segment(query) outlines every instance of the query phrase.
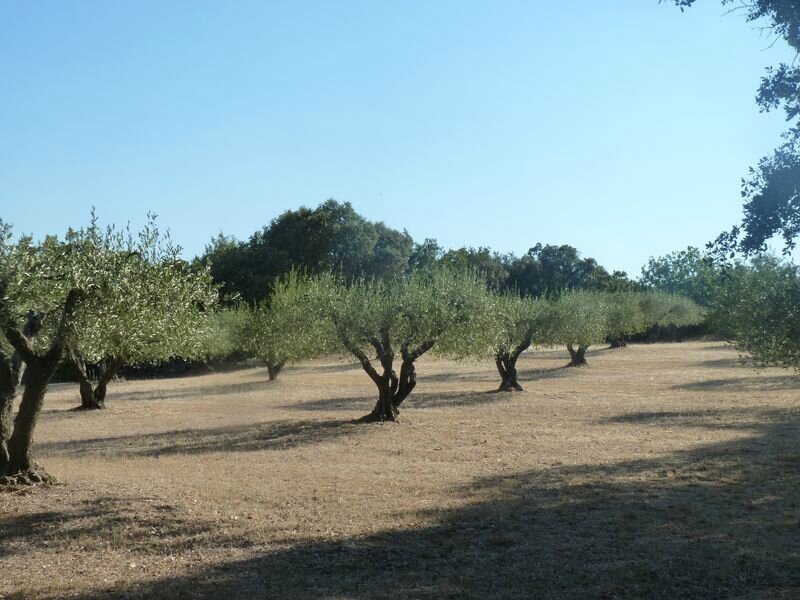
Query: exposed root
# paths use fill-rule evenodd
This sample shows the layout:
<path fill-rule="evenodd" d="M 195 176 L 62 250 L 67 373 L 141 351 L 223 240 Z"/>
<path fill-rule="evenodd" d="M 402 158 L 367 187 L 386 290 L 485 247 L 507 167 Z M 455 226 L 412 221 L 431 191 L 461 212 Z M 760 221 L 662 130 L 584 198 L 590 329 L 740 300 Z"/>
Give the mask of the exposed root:
<path fill-rule="evenodd" d="M 370 413 L 359 418 L 355 419 L 351 422 L 355 424 L 366 423 L 383 423 L 387 422 L 389 423 L 393 422 L 395 423 L 399 421 L 398 417 L 390 418 L 383 414 L 374 411 Z"/>
<path fill-rule="evenodd" d="M 0 475 L 0 492 L 10 492 L 22 488 L 39 485 L 53 485 L 59 483 L 57 479 L 40 468 L 33 468 L 13 474 Z"/>

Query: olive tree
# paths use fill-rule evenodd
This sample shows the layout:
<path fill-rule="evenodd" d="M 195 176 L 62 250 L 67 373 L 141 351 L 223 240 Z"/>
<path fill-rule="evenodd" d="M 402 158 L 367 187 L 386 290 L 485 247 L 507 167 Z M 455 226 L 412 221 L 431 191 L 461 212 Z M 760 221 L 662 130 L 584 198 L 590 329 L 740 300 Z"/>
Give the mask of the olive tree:
<path fill-rule="evenodd" d="M 253 309 L 247 309 L 249 317 L 247 326 L 242 330 L 241 337 L 244 351 L 266 363 L 270 380 L 276 379 L 281 371 L 287 363 L 313 357 L 334 349 L 332 329 L 329 322 L 314 318 L 315 305 L 311 302 L 305 282 L 305 278 L 295 271 L 291 271 L 276 281 L 267 300 L 260 303 Z"/>
<path fill-rule="evenodd" d="M 585 291 L 569 291 L 562 294 L 555 303 L 554 342 L 566 344 L 570 357 L 570 361 L 567 366 L 574 367 L 584 366 L 588 364 L 585 357 L 587 349 L 594 344 L 600 343 L 606 338 L 609 306 L 606 295 L 600 293 Z"/>
<path fill-rule="evenodd" d="M 387 281 L 360 279 L 348 286 L 331 276 L 316 277 L 306 284 L 309 296 L 313 296 L 320 311 L 328 317 L 339 345 L 355 356 L 378 389 L 378 399 L 372 412 L 364 417 L 362 421 L 397 421 L 401 405 L 417 385 L 415 361 L 439 344 L 441 352 L 462 351 L 481 333 L 471 326 L 475 314 L 480 311 L 487 293 L 485 284 L 473 274 L 436 269 L 425 274 L 414 273 Z M 398 350 L 400 361 L 399 374 L 395 369 Z"/>
<path fill-rule="evenodd" d="M 494 338 L 493 348 L 496 367 L 501 378 L 499 391 L 524 391 L 518 380 L 516 365 L 519 356 L 533 344 L 544 345 L 551 343 L 554 331 L 554 304 L 542 298 L 521 297 L 514 293 L 505 293 L 493 296 L 491 309 L 488 316 L 489 323 L 485 326 L 485 330 L 493 332 Z"/>
<path fill-rule="evenodd" d="M 748 354 L 758 366 L 775 365 L 800 369 L 800 278 L 800 267 L 766 256 L 754 260 L 751 265 L 739 265 L 729 273 L 724 286 L 717 298 L 715 310 L 728 337 L 743 352 Z"/>
<path fill-rule="evenodd" d="M 49 383 L 61 358 L 71 333 L 75 315 L 86 295 L 82 290 L 68 287 L 69 283 L 54 276 L 52 265 L 57 257 L 59 246 L 50 239 L 37 246 L 28 238 L 22 238 L 13 244 L 11 240 L 11 229 L 0 221 L 0 326 L 2 333 L 0 340 L 0 484 L 29 484 L 52 479 L 35 462 L 32 455 L 33 434 Z M 13 407 L 24 368 L 26 382 L 16 417 L 12 420 Z"/>
<path fill-rule="evenodd" d="M 101 230 L 94 215 L 88 228 L 67 232 L 62 262 L 57 267 L 63 277 L 73 282 L 74 287 L 91 291 L 78 315 L 67 351 L 80 379 L 81 409 L 104 409 L 108 384 L 123 365 L 138 365 L 163 361 L 173 358 L 191 358 L 202 355 L 208 315 L 217 302 L 217 290 L 213 285 L 207 268 L 192 269 L 180 259 L 180 248 L 172 244 L 168 234 L 163 234 L 157 226 L 154 215 L 148 215 L 148 222 L 137 235 L 115 231 L 113 227 Z M 92 382 L 90 364 L 96 366 L 97 383 Z"/>
<path fill-rule="evenodd" d="M 704 311 L 699 305 L 689 298 L 681 295 L 655 291 L 649 291 L 640 295 L 640 303 L 647 327 L 662 327 L 675 328 L 701 324 L 704 319 Z"/>
<path fill-rule="evenodd" d="M 621 348 L 626 346 L 629 339 L 633 336 L 643 332 L 647 329 L 648 325 L 641 301 L 641 294 L 634 292 L 619 292 L 605 295 L 605 302 L 607 307 L 606 320 L 606 339 L 609 343 L 611 348 Z"/>

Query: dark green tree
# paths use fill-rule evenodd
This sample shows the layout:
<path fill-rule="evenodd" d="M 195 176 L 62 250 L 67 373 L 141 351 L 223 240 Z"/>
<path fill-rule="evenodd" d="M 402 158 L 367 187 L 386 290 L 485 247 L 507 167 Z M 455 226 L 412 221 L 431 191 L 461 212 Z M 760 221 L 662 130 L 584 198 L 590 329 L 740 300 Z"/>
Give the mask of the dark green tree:
<path fill-rule="evenodd" d="M 239 242 L 221 235 L 214 239 L 198 262 L 210 265 L 216 283 L 223 284 L 223 290 L 230 295 L 234 294 L 251 303 L 265 299 L 277 279 L 292 270 L 314 274 L 328 271 L 338 273 L 346 279 L 365 277 L 392 278 L 406 270 L 412 249 L 413 241 L 407 232 L 396 231 L 383 224 L 369 221 L 357 213 L 349 203 L 329 199 L 314 209 L 304 207 L 283 212 L 268 225 L 253 234 L 247 242 Z"/>
<path fill-rule="evenodd" d="M 721 255 L 741 251 L 748 255 L 765 249 L 767 240 L 778 234 L 783 237 L 785 252 L 793 249 L 800 230 L 800 68 L 795 60 L 790 64 L 783 63 L 767 69 L 757 92 L 757 103 L 762 111 L 783 110 L 791 127 L 784 133 L 784 143 L 769 156 L 763 158 L 756 167 L 751 169 L 748 178 L 743 182 L 744 214 L 742 224 L 719 236 L 714 246 Z M 778 39 L 782 39 L 796 52 L 800 53 L 800 9 L 796 0 L 754 0 L 740 3 L 736 0 L 722 0 L 722 5 L 733 5 L 744 13 L 747 21 L 760 23 Z M 673 0 L 682 10 L 695 4 L 695 0 Z"/>

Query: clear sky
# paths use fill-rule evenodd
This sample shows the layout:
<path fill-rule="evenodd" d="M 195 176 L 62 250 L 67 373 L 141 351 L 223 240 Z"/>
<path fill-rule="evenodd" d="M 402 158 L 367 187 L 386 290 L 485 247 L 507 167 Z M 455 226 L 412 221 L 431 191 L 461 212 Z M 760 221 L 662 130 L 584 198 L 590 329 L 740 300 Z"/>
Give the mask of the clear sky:
<path fill-rule="evenodd" d="M 104 222 L 142 224 L 146 211 L 154 211 L 191 258 L 219 231 L 244 239 L 285 210 L 316 205 L 330 197 L 349 202 L 364 216 L 407 231 L 418 241 L 434 236 L 444 247 L 483 246 L 520 255 L 537 242 L 570 244 L 607 267 L 637 275 L 648 257 L 704 243 L 741 219 L 740 178 L 779 142 L 783 115 L 760 115 L 753 99 L 764 67 L 790 56 L 782 40 L 773 46 L 739 15 L 727 15 L 719 0 L 701 0 L 686 13 L 656 0 L 471 1 L 467 0 L 161 2 L 28 2 L 4 1 L 0 11 L 0 216 L 21 232 L 42 236 L 86 224 L 93 204 Z"/>

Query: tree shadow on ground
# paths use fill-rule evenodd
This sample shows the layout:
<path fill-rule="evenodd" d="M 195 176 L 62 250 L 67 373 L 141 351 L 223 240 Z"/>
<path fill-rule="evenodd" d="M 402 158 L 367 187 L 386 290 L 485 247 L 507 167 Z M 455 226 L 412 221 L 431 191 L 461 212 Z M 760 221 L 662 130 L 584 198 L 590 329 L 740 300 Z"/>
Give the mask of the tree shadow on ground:
<path fill-rule="evenodd" d="M 150 496 L 116 496 L 106 495 L 80 501 L 63 510 L 0 517 L 0 545 L 7 555 L 28 553 L 39 550 L 70 552 L 78 547 L 97 548 L 107 547 L 120 550 L 166 554 L 190 551 L 199 543 L 229 544 L 241 547 L 251 545 L 246 539 L 235 538 L 222 532 L 216 524 L 200 522 L 183 509 L 164 503 L 163 499 Z"/>
<path fill-rule="evenodd" d="M 674 385 L 671 389 L 690 391 L 725 392 L 730 390 L 769 391 L 800 389 L 800 376 L 794 375 L 771 376 L 764 375 L 759 376 L 719 379 L 699 381 L 685 384 Z"/>
<path fill-rule="evenodd" d="M 71 441 L 36 444 L 35 448 L 36 454 L 81 455 L 99 454 L 109 455 L 162 456 L 166 455 L 201 454 L 213 452 L 248 452 L 266 450 L 284 450 L 304 445 L 322 442 L 344 435 L 356 433 L 359 426 L 343 420 L 313 421 L 286 420 L 282 421 L 204 429 L 188 429 L 146 434 L 86 439 Z"/>
<path fill-rule="evenodd" d="M 734 368 L 738 369 L 747 368 L 753 369 L 754 365 L 753 362 L 745 357 L 739 357 L 735 357 L 716 359 L 711 359 L 700 362 L 700 365 L 707 368 Z"/>
<path fill-rule="evenodd" d="M 413 392 L 400 407 L 401 417 L 412 412 L 414 408 L 458 407 L 465 407 L 496 403 L 512 400 L 519 395 L 499 392 L 495 389 L 479 392 L 461 391 L 439 392 Z M 346 411 L 355 415 L 368 413 L 374 406 L 377 400 L 377 390 L 374 395 L 369 395 L 348 397 L 326 398 L 310 401 L 304 401 L 283 405 L 279 408 L 314 412 L 318 411 L 327 412 Z"/>
<path fill-rule="evenodd" d="M 483 478 L 451 492 L 462 501 L 461 507 L 416 513 L 423 525 L 415 529 L 385 531 L 362 537 L 304 542 L 288 539 L 277 542 L 270 551 L 254 553 L 249 558 L 204 566 L 191 573 L 131 585 L 123 589 L 100 589 L 82 594 L 85 599 L 142 597 L 157 598 L 225 598 L 238 597 L 315 599 L 354 598 L 369 600 L 406 599 L 569 598 L 796 598 L 800 592 L 800 546 L 798 542 L 800 494 L 800 454 L 798 450 L 798 413 L 765 413 L 752 436 L 650 458 L 608 464 L 562 466 Z"/>
<path fill-rule="evenodd" d="M 600 419 L 595 422 L 600 425 L 619 424 L 630 424 L 651 425 L 665 427 L 697 427 L 709 429 L 731 429 L 750 430 L 759 428 L 762 424 L 763 419 L 767 418 L 764 412 L 756 409 L 718 410 L 710 409 L 706 410 L 672 411 L 646 411 L 630 413 Z"/>
<path fill-rule="evenodd" d="M 326 365 L 294 366 L 287 367 L 287 370 L 291 370 L 292 373 L 305 374 L 309 373 L 313 374 L 326 373 L 347 373 L 355 371 L 360 371 L 362 368 L 360 363 L 356 362 L 341 363 Z"/>
<path fill-rule="evenodd" d="M 500 384 L 500 378 L 494 365 L 487 365 L 486 368 L 476 371 L 468 371 L 447 372 L 432 374 L 418 374 L 418 379 L 420 386 L 433 383 L 443 383 L 465 381 L 475 382 L 480 381 L 485 382 L 490 388 L 493 383 Z M 546 379 L 557 378 L 568 374 L 569 370 L 565 370 L 565 362 L 559 359 L 560 366 L 548 368 L 525 368 L 518 366 L 518 377 L 520 384 Z"/>

